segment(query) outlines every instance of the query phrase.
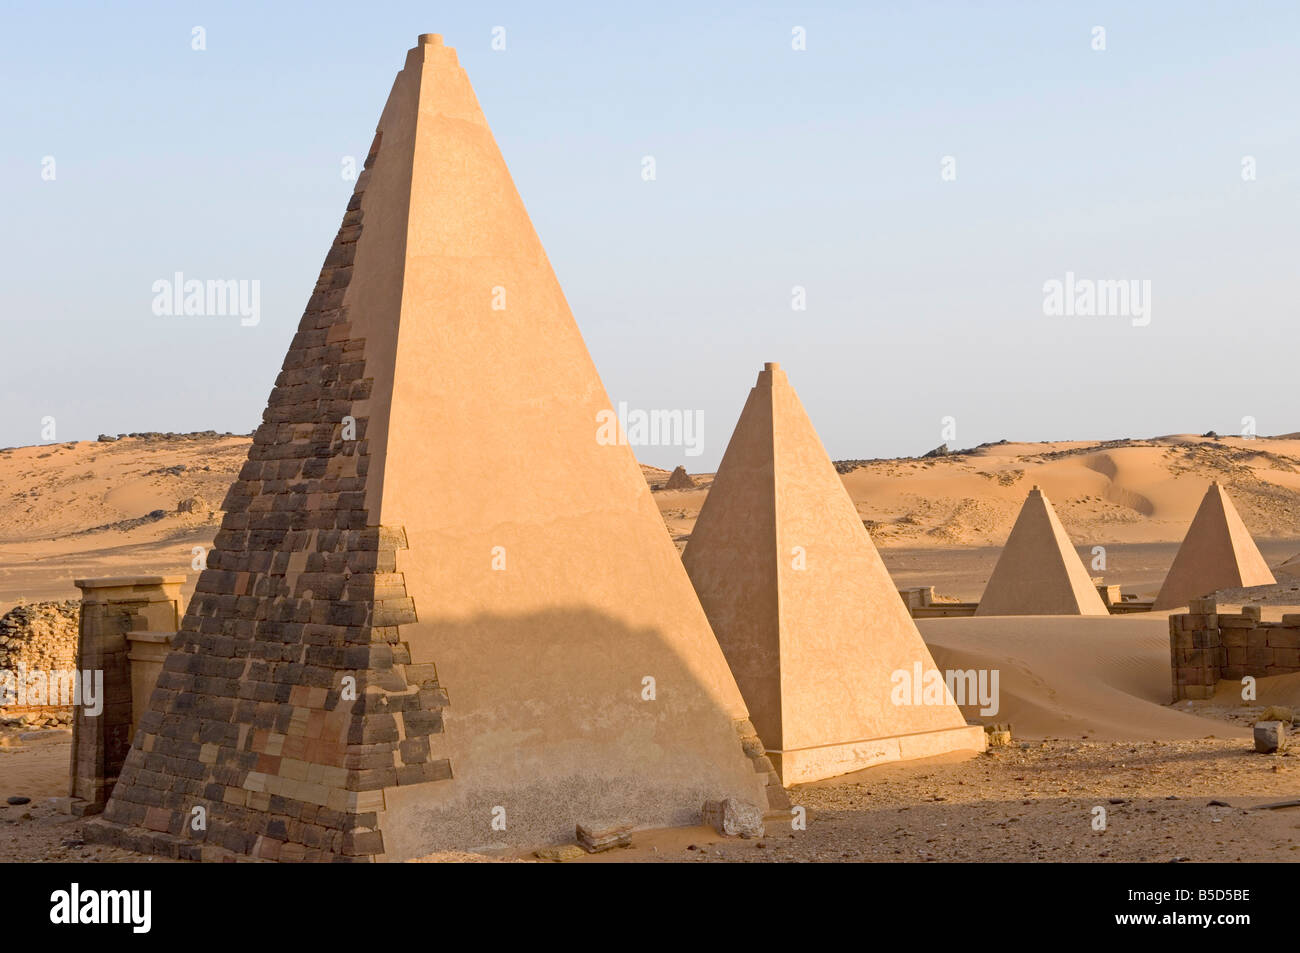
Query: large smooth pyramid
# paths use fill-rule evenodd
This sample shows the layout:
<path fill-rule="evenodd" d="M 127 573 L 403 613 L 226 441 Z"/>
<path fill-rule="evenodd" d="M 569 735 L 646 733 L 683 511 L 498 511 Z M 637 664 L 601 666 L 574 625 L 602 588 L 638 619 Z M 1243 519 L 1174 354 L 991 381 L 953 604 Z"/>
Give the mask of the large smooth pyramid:
<path fill-rule="evenodd" d="M 976 615 L 1107 615 L 1108 611 L 1049 501 L 1038 487 L 1034 485 L 1023 505 L 979 603 Z"/>
<path fill-rule="evenodd" d="M 1277 581 L 1261 554 L 1228 495 L 1217 482 L 1210 483 L 1153 606 L 1156 611 L 1186 606 L 1190 600 L 1224 589 L 1273 584 Z"/>
<path fill-rule="evenodd" d="M 961 750 L 984 750 L 983 728 L 968 725 L 945 687 L 926 703 L 909 689 L 902 704 L 896 694 L 902 680 L 942 679 L 835 469 L 782 369 L 768 363 L 751 391 L 682 558 L 734 674 L 762 740 L 786 785 L 839 775 L 880 763 Z"/>
<path fill-rule="evenodd" d="M 444 850 L 571 841 L 575 826 L 698 824 L 704 800 L 732 796 L 764 806 L 783 795 L 630 447 L 598 438 L 610 402 L 455 52 L 428 34 L 409 52 L 380 120 L 374 144 L 237 482 L 227 496 L 225 520 L 104 816 L 88 825 L 94 837 L 142 850 L 204 859 L 232 854 L 274 859 L 404 859 Z M 201 806 L 207 829 L 196 832 L 192 820 Z"/>

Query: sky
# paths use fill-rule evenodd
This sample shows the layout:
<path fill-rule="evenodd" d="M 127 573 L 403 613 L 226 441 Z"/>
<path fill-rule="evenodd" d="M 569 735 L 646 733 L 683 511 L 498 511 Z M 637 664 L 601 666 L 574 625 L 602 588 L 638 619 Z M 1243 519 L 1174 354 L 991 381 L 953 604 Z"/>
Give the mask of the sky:
<path fill-rule="evenodd" d="M 95 438 L 100 432 L 254 430 L 352 189 L 342 163 L 364 157 L 393 79 L 420 33 L 440 33 L 459 54 L 612 400 L 636 409 L 683 409 L 702 420 L 701 455 L 685 458 L 681 447 L 637 447 L 642 462 L 703 472 L 715 467 L 762 363 L 780 361 L 833 458 L 891 457 L 1006 440 L 1107 439 L 1202 431 L 1280 433 L 1300 430 L 1294 384 L 1300 313 L 1294 286 L 1300 249 L 1300 4 L 958 2 L 779 4 L 322 3 L 9 3 L 0 10 L 0 172 L 5 213 L 0 235 L 0 447 L 47 442 Z M 258 281 L 261 319 L 156 315 L 154 282 L 174 276 Z M 1079 294 L 1080 282 L 1120 282 L 1133 296 L 1119 314 L 1047 304 L 1052 281 Z M 655 179 L 643 178 L 643 157 L 654 156 Z"/>

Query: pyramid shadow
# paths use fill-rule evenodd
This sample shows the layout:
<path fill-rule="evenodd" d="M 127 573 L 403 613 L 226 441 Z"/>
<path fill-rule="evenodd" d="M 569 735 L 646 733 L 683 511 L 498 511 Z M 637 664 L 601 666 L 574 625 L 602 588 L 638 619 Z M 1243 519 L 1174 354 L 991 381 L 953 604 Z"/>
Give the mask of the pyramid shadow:
<path fill-rule="evenodd" d="M 451 783 L 436 782 L 387 792 L 388 816 L 381 818 L 387 854 L 405 857 L 453 847 L 485 849 L 572 840 L 577 823 L 594 828 L 628 824 L 641 828 L 698 825 L 703 802 L 734 794 L 736 763 L 745 759 L 736 732 L 753 731 L 724 707 L 720 693 L 680 651 L 676 641 L 652 626 L 637 626 L 593 608 L 574 605 L 524 614 L 481 613 L 465 618 L 437 618 L 408 625 L 413 647 L 426 644 L 438 663 L 439 681 L 448 688 L 443 729 L 453 775 Z"/>

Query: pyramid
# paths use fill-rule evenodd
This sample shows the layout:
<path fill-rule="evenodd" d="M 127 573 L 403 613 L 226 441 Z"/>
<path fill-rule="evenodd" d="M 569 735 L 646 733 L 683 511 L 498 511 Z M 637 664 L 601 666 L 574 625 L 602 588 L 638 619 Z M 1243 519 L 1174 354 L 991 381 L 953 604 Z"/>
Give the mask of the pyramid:
<path fill-rule="evenodd" d="M 662 489 L 669 490 L 675 490 L 692 489 L 696 487 L 696 484 L 692 477 L 688 474 L 683 466 L 679 465 L 674 469 Z"/>
<path fill-rule="evenodd" d="M 750 393 L 682 558 L 738 683 L 760 736 L 785 785 L 835 776 L 883 762 L 922 757 L 955 750 L 984 750 L 984 732 L 979 726 L 968 726 L 946 688 L 926 704 L 896 703 L 894 690 L 900 679 L 938 672 L 931 656 L 786 375 L 776 364 L 768 363 Z"/>
<path fill-rule="evenodd" d="M 1034 485 L 1023 505 L 981 598 L 975 615 L 1107 615 L 1108 611 L 1047 497 Z"/>
<path fill-rule="evenodd" d="M 1171 609 L 1188 605 L 1189 600 L 1210 594 L 1218 590 L 1277 583 L 1228 495 L 1216 481 L 1211 483 L 1182 542 L 1153 606 L 1155 610 Z"/>
<path fill-rule="evenodd" d="M 242 469 L 225 502 L 226 515 L 113 794 L 88 836 L 137 850 L 198 859 L 403 860 L 441 850 L 523 846 L 572 839 L 576 826 L 695 824 L 706 800 L 733 796 L 764 808 L 784 797 L 630 447 L 597 436 L 612 407 L 457 56 L 434 35 L 424 35 L 394 82 L 367 159 Z"/>
<path fill-rule="evenodd" d="M 1294 578 L 1300 578 L 1300 554 L 1292 556 L 1276 567 L 1276 573 Z"/>

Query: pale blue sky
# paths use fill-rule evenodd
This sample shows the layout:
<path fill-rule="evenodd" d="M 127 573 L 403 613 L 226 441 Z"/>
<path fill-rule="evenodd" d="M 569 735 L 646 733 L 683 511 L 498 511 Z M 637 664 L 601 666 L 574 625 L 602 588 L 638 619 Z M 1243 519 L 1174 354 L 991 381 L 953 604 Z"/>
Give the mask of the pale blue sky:
<path fill-rule="evenodd" d="M 612 398 L 635 407 L 701 409 L 705 452 L 687 462 L 694 471 L 715 466 L 761 363 L 780 360 L 834 458 L 919 454 L 939 444 L 941 417 L 957 418 L 957 446 L 1007 439 L 1108 438 L 1238 428 L 1249 414 L 1264 434 L 1300 430 L 1294 397 L 1300 221 L 1300 9 L 1295 2 L 732 4 L 320 3 L 8 3 L 0 17 L 0 172 L 4 189 L 0 446 L 41 443 L 41 417 L 55 416 L 60 441 L 128 431 L 253 430 L 353 185 L 339 175 L 343 155 L 364 156 L 393 77 L 420 32 L 440 32 L 458 50 Z M 260 279 L 262 322 L 153 316 L 151 283 L 178 270 L 192 277 Z M 1152 282 L 1151 325 L 1139 328 L 1123 317 L 1045 317 L 1042 284 L 1065 275 Z M 667 467 L 684 459 L 676 448 L 643 448 L 641 459 Z M 808 311 L 791 311 L 792 286 L 807 288 Z M 644 154 L 656 156 L 658 181 L 640 179 Z M 942 156 L 956 157 L 957 181 L 940 180 Z M 791 50 L 792 27 L 807 29 L 807 51 Z M 1255 156 L 1258 180 L 1242 181 L 1241 161 Z M 190 49 L 193 26 L 205 27 L 207 50 Z M 1091 49 L 1093 26 L 1106 27 L 1106 51 Z M 41 180 L 42 157 L 55 157 L 56 180 Z M 490 49 L 496 25 L 506 27 L 506 51 Z"/>

